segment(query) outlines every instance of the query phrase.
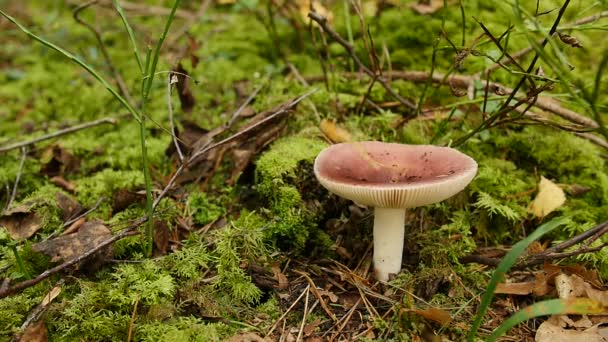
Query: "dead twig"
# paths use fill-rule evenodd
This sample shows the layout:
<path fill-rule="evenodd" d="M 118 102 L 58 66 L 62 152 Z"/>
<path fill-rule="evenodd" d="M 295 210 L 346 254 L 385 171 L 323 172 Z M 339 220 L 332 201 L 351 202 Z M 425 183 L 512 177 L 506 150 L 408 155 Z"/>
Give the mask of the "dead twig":
<path fill-rule="evenodd" d="M 386 79 L 378 75 L 364 64 L 355 53 L 353 46 L 330 27 L 329 26 L 326 18 L 314 12 L 309 12 L 308 17 L 318 23 L 323 29 L 329 35 L 345 49 L 348 54 L 360 69 L 370 77 L 373 78 L 377 77 L 377 80 L 385 89 L 388 92 L 403 105 L 410 110 L 415 110 L 416 106 L 411 102 L 400 96 L 389 84 Z"/>
<path fill-rule="evenodd" d="M 309 292 L 310 288 L 310 285 L 308 285 L 297 298 L 292 304 L 277 320 L 269 330 L 266 334 L 265 337 L 267 337 L 275 330 L 277 326 L 287 315 L 295 306 L 304 296 L 305 294 Z"/>
<path fill-rule="evenodd" d="M 296 342 L 298 342 L 302 340 L 302 336 L 304 331 L 304 327 L 309 313 L 308 306 L 310 291 L 311 287 L 314 287 L 314 285 L 310 285 L 307 287 L 306 296 L 304 302 L 304 309 L 302 321 L 299 330 L 298 334 L 296 338 Z"/>
<path fill-rule="evenodd" d="M 544 263 L 548 261 L 579 255 L 592 252 L 598 251 L 608 246 L 608 242 L 594 247 L 588 247 L 592 243 L 608 232 L 608 220 L 588 230 L 543 251 L 543 252 L 522 257 L 520 261 L 511 269 L 515 270 L 519 270 Z M 481 255 L 469 255 L 458 259 L 462 263 L 477 263 L 495 267 L 500 263 L 501 259 L 488 257 Z M 581 247 L 575 250 L 567 252 L 562 252 L 565 250 L 578 244 L 583 243 Z"/>
<path fill-rule="evenodd" d="M 0 147 L 0 153 L 2 153 L 15 149 L 31 145 L 47 140 L 55 138 L 75 132 L 81 130 L 100 125 L 105 124 L 116 124 L 117 120 L 113 118 L 104 118 L 101 119 L 85 123 L 59 130 L 55 132 L 44 135 L 43 136 L 26 141 L 16 143 L 7 145 Z"/>
<path fill-rule="evenodd" d="M 15 200 L 17 192 L 19 182 L 21 177 L 24 164 L 27 155 L 27 151 L 25 146 L 21 146 L 21 157 L 16 177 L 11 194 L 6 204 L 4 211 L 5 212 L 9 209 L 13 201 Z"/>
<path fill-rule="evenodd" d="M 127 340 L 127 342 L 130 342 L 132 338 L 132 334 L 136 315 L 138 306 L 139 298 L 137 298 L 134 304 L 134 308 L 133 309 L 132 314 L 129 325 Z"/>
<path fill-rule="evenodd" d="M 90 209 L 79 215 L 75 217 L 70 219 L 63 224 L 63 227 L 66 227 L 70 225 L 76 221 L 86 216 L 97 209 L 105 199 L 104 195 L 103 197 L 102 195 Z"/>
<path fill-rule="evenodd" d="M 24 322 L 21 326 L 21 330 L 25 330 L 33 322 L 37 321 L 44 312 L 48 307 L 51 302 L 57 297 L 61 291 L 61 287 L 65 281 L 62 277 L 62 279 L 58 280 L 53 287 L 42 300 L 42 302 L 38 304 L 34 310 L 32 310 Z"/>
<path fill-rule="evenodd" d="M 595 121 L 571 110 L 562 107 L 555 103 L 552 98 L 540 96 L 533 106 L 541 109 L 559 116 L 568 121 L 596 130 L 599 126 Z M 461 75 L 451 75 L 447 76 L 443 74 L 435 73 L 432 76 L 432 82 L 436 84 L 448 85 L 457 89 L 468 89 L 475 84 L 475 78 L 471 76 Z M 423 83 L 428 81 L 431 76 L 429 72 L 423 71 L 394 71 L 391 73 L 384 73 L 384 78 L 389 76 L 393 79 L 399 79 L 417 83 Z M 488 90 L 498 95 L 503 95 L 508 93 L 513 90 L 497 82 L 489 82 L 487 85 Z M 340 75 L 350 79 L 359 79 L 359 74 L 347 72 Z M 304 78 L 309 82 L 317 82 L 323 79 L 318 76 Z"/>
<path fill-rule="evenodd" d="M 102 249 L 112 244 L 113 243 L 126 237 L 138 234 L 134 230 L 142 224 L 146 222 L 149 218 L 145 217 L 140 219 L 112 237 L 102 242 L 94 248 L 78 256 L 45 271 L 34 278 L 23 281 L 12 286 L 0 289 L 0 299 L 12 294 L 18 292 L 35 285 L 55 274 L 83 261 Z"/>
<path fill-rule="evenodd" d="M 314 295 L 318 299 L 320 304 L 323 309 L 331 319 L 335 322 L 339 321 L 338 320 L 336 316 L 329 308 L 322 297 L 317 288 L 316 285 L 309 275 L 304 272 L 296 270 L 294 272 L 302 276 L 306 279 L 310 286 Z"/>
<path fill-rule="evenodd" d="M 167 86 L 167 105 L 170 124 L 170 128 L 172 135 L 172 139 L 178 155 L 180 162 L 183 162 L 184 156 L 179 145 L 175 129 L 173 109 L 171 97 L 172 93 L 172 85 L 174 82 L 172 77 L 176 77 L 170 71 L 168 75 Z"/>
<path fill-rule="evenodd" d="M 153 203 L 153 207 L 155 208 L 166 194 L 173 186 L 179 175 L 184 171 L 187 166 L 191 164 L 210 151 L 234 140 L 239 137 L 276 118 L 291 111 L 297 104 L 315 92 L 316 88 L 285 104 L 279 106 L 277 110 L 273 113 L 261 120 L 234 134 L 218 142 L 214 143 L 209 142 L 201 147 L 190 156 L 187 161 L 181 164 L 174 173 L 167 184 L 160 193 Z"/>

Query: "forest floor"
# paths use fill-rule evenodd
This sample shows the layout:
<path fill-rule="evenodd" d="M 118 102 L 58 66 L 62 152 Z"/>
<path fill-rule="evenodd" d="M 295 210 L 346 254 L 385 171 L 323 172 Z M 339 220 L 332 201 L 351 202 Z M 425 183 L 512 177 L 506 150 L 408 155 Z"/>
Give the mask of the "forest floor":
<path fill-rule="evenodd" d="M 346 1 L 223 0 L 181 1 L 171 21 L 173 1 L 0 1 L 0 188 L 0 341 L 373 341 L 459 341 L 468 340 L 549 341 L 565 335 L 569 341 L 601 341 L 606 335 L 608 295 L 602 281 L 608 278 L 608 223 L 608 130 L 604 125 L 608 108 L 608 39 L 608 4 L 604 1 L 440 1 L 376 0 Z M 477 175 L 465 190 L 444 202 L 407 210 L 402 271 L 385 282 L 375 280 L 372 261 L 373 209 L 328 193 L 316 180 L 312 166 L 317 154 L 333 143 L 371 141 L 450 146 L 474 158 L 478 165 Z M 155 50 L 166 26 L 168 31 L 159 51 Z M 514 328 L 499 329 L 514 317 Z"/>

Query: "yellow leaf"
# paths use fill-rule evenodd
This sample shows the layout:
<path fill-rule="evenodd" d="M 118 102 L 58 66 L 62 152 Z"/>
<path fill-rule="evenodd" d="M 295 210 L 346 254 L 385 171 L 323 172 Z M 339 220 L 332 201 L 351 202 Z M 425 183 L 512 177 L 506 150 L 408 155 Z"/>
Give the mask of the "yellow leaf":
<path fill-rule="evenodd" d="M 543 218 L 564 204 L 566 199 L 564 192 L 559 186 L 547 179 L 541 176 L 541 179 L 538 186 L 539 191 L 536 197 L 530 205 L 529 210 L 535 217 Z"/>
<path fill-rule="evenodd" d="M 330 140 L 335 143 L 348 142 L 352 140 L 350 133 L 344 129 L 337 126 L 335 122 L 329 120 L 323 119 L 320 124 L 320 128 L 324 135 Z"/>
<path fill-rule="evenodd" d="M 330 24 L 333 20 L 333 13 L 322 5 L 319 1 L 315 0 L 298 0 L 297 2 L 299 6 L 299 10 L 304 21 L 308 23 L 311 20 L 308 18 L 308 14 L 311 10 L 311 4 L 312 2 L 312 7 L 316 13 L 326 18 Z"/>

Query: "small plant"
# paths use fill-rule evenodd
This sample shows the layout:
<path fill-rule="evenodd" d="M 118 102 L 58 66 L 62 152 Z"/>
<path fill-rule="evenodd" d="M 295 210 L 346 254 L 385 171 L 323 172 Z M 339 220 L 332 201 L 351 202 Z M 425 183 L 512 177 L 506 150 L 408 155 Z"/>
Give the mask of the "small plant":
<path fill-rule="evenodd" d="M 181 0 L 176 0 L 167 19 L 163 32 L 152 53 L 152 49 L 148 48 L 143 64 L 139 51 L 134 34 L 118 1 L 114 0 L 113 3 L 124 24 L 133 46 L 134 56 L 142 76 L 141 101 L 139 108 L 135 107 L 115 89 L 105 79 L 98 71 L 84 61 L 68 51 L 32 32 L 11 16 L 0 9 L 0 14 L 14 24 L 24 33 L 33 39 L 63 55 L 67 59 L 71 60 L 89 73 L 109 91 L 129 112 L 139 124 L 140 131 L 141 154 L 146 192 L 147 228 L 146 232 L 147 246 L 147 255 L 151 256 L 153 245 L 153 222 L 152 218 L 154 213 L 152 190 L 152 181 L 148 164 L 148 159 L 146 143 L 146 129 L 145 125 L 147 117 L 146 106 L 150 98 L 150 93 L 154 79 L 162 45 L 166 37 L 176 12 Z"/>

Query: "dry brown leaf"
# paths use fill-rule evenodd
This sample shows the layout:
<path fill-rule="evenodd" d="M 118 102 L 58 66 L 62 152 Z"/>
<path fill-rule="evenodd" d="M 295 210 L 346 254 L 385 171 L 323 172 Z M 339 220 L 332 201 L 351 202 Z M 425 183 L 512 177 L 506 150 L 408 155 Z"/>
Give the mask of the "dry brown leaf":
<path fill-rule="evenodd" d="M 41 173 L 50 177 L 62 175 L 77 171 L 80 167 L 80 159 L 79 159 L 62 147 L 58 145 L 53 145 L 42 152 L 40 159 L 43 164 L 40 171 Z"/>
<path fill-rule="evenodd" d="M 297 0 L 297 2 L 301 16 L 306 23 L 309 23 L 312 19 L 308 18 L 308 14 L 313 8 L 316 13 L 326 18 L 330 24 L 333 20 L 333 13 L 321 4 L 321 2 L 316 0 Z M 313 24 L 318 25 L 316 22 Z"/>
<path fill-rule="evenodd" d="M 419 1 L 410 5 L 410 8 L 419 14 L 425 15 L 428 14 L 432 14 L 444 7 L 444 1 L 442 0 L 431 0 L 429 1 Z"/>
<path fill-rule="evenodd" d="M 348 142 L 352 140 L 350 133 L 344 129 L 336 125 L 335 121 L 326 120 L 328 119 L 323 119 L 320 124 L 320 128 L 323 134 L 330 140 L 334 143 Z"/>
<path fill-rule="evenodd" d="M 496 288 L 495 293 L 500 294 L 526 295 L 532 293 L 536 287 L 536 281 L 532 282 L 526 282 L 504 283 L 499 283 Z"/>
<path fill-rule="evenodd" d="M 277 280 L 278 284 L 278 289 L 280 290 L 284 290 L 288 288 L 289 286 L 289 282 L 286 276 L 282 273 L 280 268 L 277 266 L 272 266 L 271 269 L 274 275 L 275 280 Z"/>
<path fill-rule="evenodd" d="M 44 342 L 48 341 L 48 331 L 44 321 L 40 320 L 32 324 L 27 327 L 22 335 L 19 340 L 21 342 Z"/>
<path fill-rule="evenodd" d="M 32 250 L 36 252 L 40 252 L 50 257 L 52 262 L 67 261 L 77 257 L 86 252 L 96 247 L 104 241 L 108 239 L 112 236 L 111 231 L 104 225 L 99 222 L 86 222 L 76 233 L 65 235 L 49 240 L 40 242 L 32 245 Z M 97 263 L 104 260 L 111 252 L 111 248 L 107 248 L 101 251 L 97 258 L 91 258 L 90 262 Z"/>
<path fill-rule="evenodd" d="M 156 252 L 159 255 L 164 255 L 168 252 L 169 243 L 171 232 L 169 227 L 164 220 L 155 220 L 154 223 L 153 240 L 156 248 Z"/>
<path fill-rule="evenodd" d="M 315 329 L 322 324 L 322 323 L 321 319 L 318 318 L 313 321 L 309 323 L 306 324 L 303 329 L 304 335 L 306 337 L 307 337 L 311 336 L 314 332 Z"/>
<path fill-rule="evenodd" d="M 76 185 L 70 182 L 61 176 L 55 176 L 49 179 L 49 181 L 53 184 L 59 187 L 68 192 L 72 193 L 76 190 Z"/>
<path fill-rule="evenodd" d="M 0 226 L 5 227 L 9 235 L 13 240 L 20 241 L 27 239 L 36 233 L 42 227 L 42 218 L 34 212 L 35 203 L 25 203 L 27 204 L 22 204 L 7 211 L 0 217 Z"/>
<path fill-rule="evenodd" d="M 57 192 L 55 198 L 56 196 L 56 202 L 57 206 L 61 209 L 62 213 L 62 217 L 64 221 L 66 221 L 74 217 L 82 211 L 82 206 L 75 200 L 69 196 L 66 195 L 61 192 Z"/>
<path fill-rule="evenodd" d="M 56 286 L 51 289 L 51 290 L 43 299 L 41 303 L 42 308 L 43 307 L 45 307 L 49 304 L 60 294 L 62 289 L 61 288 L 60 286 Z"/>
<path fill-rule="evenodd" d="M 177 79 L 176 88 L 179 98 L 182 110 L 186 113 L 191 112 L 194 107 L 196 102 L 192 92 L 190 88 L 190 80 L 188 72 L 184 68 L 180 62 L 178 65 L 173 71 L 177 72 L 176 73 Z"/>
<path fill-rule="evenodd" d="M 448 312 L 442 309 L 438 308 L 430 308 L 426 309 L 415 309 L 407 310 L 413 312 L 418 315 L 424 318 L 438 323 L 442 325 L 448 325 L 452 320 L 452 318 Z"/>
<path fill-rule="evenodd" d="M 235 335 L 230 338 L 225 340 L 225 342 L 267 342 L 272 341 L 272 340 L 264 338 L 254 333 L 250 332 L 245 332 L 247 333 L 242 333 Z"/>
<path fill-rule="evenodd" d="M 566 329 L 555 325 L 548 321 L 544 321 L 538 328 L 536 332 L 535 339 L 536 342 L 604 342 L 608 341 L 606 333 L 606 328 L 598 329 L 596 326 L 586 330 L 578 330 Z"/>
<path fill-rule="evenodd" d="M 541 176 L 541 179 L 538 186 L 539 191 L 536 197 L 530 205 L 529 210 L 533 215 L 539 218 L 543 218 L 564 204 L 566 200 L 564 192 L 559 186 L 547 179 Z"/>

